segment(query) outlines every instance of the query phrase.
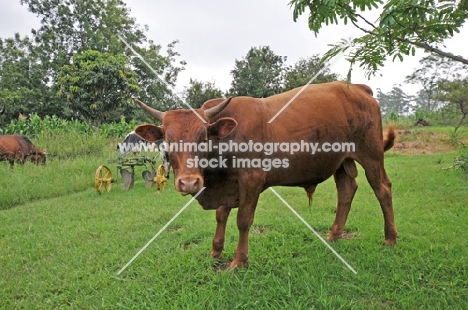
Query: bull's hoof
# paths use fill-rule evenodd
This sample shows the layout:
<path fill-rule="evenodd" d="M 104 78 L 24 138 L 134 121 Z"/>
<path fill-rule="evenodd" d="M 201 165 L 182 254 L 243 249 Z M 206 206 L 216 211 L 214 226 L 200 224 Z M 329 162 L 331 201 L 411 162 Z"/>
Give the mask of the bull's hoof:
<path fill-rule="evenodd" d="M 337 241 L 342 238 L 342 234 L 340 233 L 338 234 L 330 232 L 328 236 L 327 237 L 327 241 L 333 242 Z"/>
<path fill-rule="evenodd" d="M 217 250 L 213 249 L 213 251 L 212 249 L 210 253 L 211 257 L 213 257 L 215 259 L 220 259 L 221 257 L 222 250 Z"/>
<path fill-rule="evenodd" d="M 248 266 L 248 261 L 237 261 L 235 260 L 231 262 L 230 267 L 231 268 L 247 268 Z"/>
<path fill-rule="evenodd" d="M 391 246 L 396 245 L 397 241 L 396 243 L 396 239 L 385 239 L 384 241 L 384 245 L 389 246 Z"/>

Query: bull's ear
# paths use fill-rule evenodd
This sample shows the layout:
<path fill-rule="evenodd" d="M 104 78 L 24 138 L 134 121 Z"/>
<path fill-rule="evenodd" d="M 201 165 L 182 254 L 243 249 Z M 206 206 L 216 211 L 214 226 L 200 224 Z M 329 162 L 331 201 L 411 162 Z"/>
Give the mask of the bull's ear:
<path fill-rule="evenodd" d="M 134 132 L 140 137 L 145 140 L 149 142 L 155 142 L 159 140 L 164 139 L 164 134 L 162 128 L 162 127 L 151 124 L 144 124 L 146 125 L 141 125 L 135 128 Z"/>
<path fill-rule="evenodd" d="M 209 125 L 208 128 L 208 132 L 211 136 L 215 136 L 219 138 L 222 138 L 229 134 L 237 125 L 238 124 L 236 120 L 232 118 L 226 117 L 222 118 L 221 118 L 214 123 Z"/>

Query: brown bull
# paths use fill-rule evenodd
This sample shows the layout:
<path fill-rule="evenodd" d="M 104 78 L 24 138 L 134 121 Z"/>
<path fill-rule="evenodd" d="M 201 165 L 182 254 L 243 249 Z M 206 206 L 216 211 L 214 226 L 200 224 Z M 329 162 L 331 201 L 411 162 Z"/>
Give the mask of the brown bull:
<path fill-rule="evenodd" d="M 195 110 L 206 122 L 189 110 L 158 111 L 137 100 L 140 107 L 162 122 L 162 126 L 143 125 L 136 128 L 135 132 L 147 141 L 156 141 L 163 138 L 169 145 L 169 157 L 175 176 L 175 187 L 180 193 L 196 195 L 203 187 L 207 188 L 196 198 L 204 209 L 217 209 L 216 214 L 217 225 L 211 255 L 216 258 L 220 256 L 224 246 L 226 224 L 231 208 L 238 207 L 237 224 L 239 231 L 239 240 L 231 267 L 247 265 L 248 256 L 248 233 L 254 219 L 254 214 L 260 193 L 272 186 L 296 186 L 305 188 L 310 198 L 318 184 L 333 176 L 338 193 L 336 217 L 328 237 L 329 241 L 341 238 L 357 185 L 355 178 L 357 174 L 356 161 L 364 168 L 366 177 L 379 201 L 384 217 L 385 244 L 392 245 L 396 243 L 397 235 L 392 204 L 391 183 L 384 169 L 384 151 L 392 147 L 395 137 L 394 128 L 389 128 L 386 139 L 383 137 L 380 107 L 372 95 L 372 91 L 367 85 L 347 84 L 342 81 L 308 86 L 299 94 L 300 88 L 266 98 L 237 97 L 225 100 L 217 99 L 208 101 L 200 108 Z M 271 119 L 296 95 L 295 99 L 270 123 Z M 199 149 L 184 147 L 194 141 Z M 301 151 L 292 151 L 293 145 L 305 148 Z M 344 149 L 335 147 L 340 145 L 355 146 Z M 312 144 L 316 146 L 314 153 Z M 225 151 L 226 145 L 231 147 Z"/>
<path fill-rule="evenodd" d="M 46 160 L 46 151 L 38 149 L 26 136 L 22 135 L 0 135 L 0 161 L 9 161 L 11 168 L 13 168 L 15 160 L 18 164 L 23 164 L 27 159 L 36 164 L 45 164 Z"/>

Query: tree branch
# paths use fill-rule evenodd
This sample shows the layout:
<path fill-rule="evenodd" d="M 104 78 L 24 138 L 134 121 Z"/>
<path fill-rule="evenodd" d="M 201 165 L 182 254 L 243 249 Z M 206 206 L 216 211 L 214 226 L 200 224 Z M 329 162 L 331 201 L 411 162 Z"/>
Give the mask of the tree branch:
<path fill-rule="evenodd" d="M 368 34 L 372 34 L 372 32 L 359 26 L 355 21 L 351 20 L 352 23 L 355 27 Z"/>
<path fill-rule="evenodd" d="M 402 42 L 411 44 L 426 50 L 440 55 L 468 65 L 468 59 L 453 54 L 448 52 L 443 51 L 428 44 L 409 40 L 397 37 L 394 39 L 399 42 Z"/>
<path fill-rule="evenodd" d="M 468 64 L 468 59 L 453 54 L 448 52 L 445 52 L 428 44 L 410 40 L 398 37 L 397 36 L 394 40 L 398 42 L 404 43 L 408 43 L 418 47 L 426 50 L 454 60 L 460 62 L 464 64 Z M 340 4 L 338 4 L 342 9 L 347 10 L 351 14 L 361 19 L 366 23 L 374 29 L 378 28 L 361 15 L 344 7 Z M 357 28 L 367 34 L 372 34 L 372 31 L 365 29 L 358 25 L 355 21 L 351 19 L 352 24 Z M 416 35 L 422 39 L 421 35 L 414 29 L 412 29 L 416 34 Z M 394 19 L 401 27 L 406 28 L 404 25 L 400 24 L 398 20 Z"/>

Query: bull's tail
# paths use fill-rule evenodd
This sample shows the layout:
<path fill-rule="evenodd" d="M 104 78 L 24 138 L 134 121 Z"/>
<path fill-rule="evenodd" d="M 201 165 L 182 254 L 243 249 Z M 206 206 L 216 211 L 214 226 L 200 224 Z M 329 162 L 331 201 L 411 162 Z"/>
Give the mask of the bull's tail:
<path fill-rule="evenodd" d="M 389 126 L 387 129 L 387 131 L 384 138 L 384 152 L 392 148 L 394 145 L 396 138 L 396 134 L 393 126 Z"/>

